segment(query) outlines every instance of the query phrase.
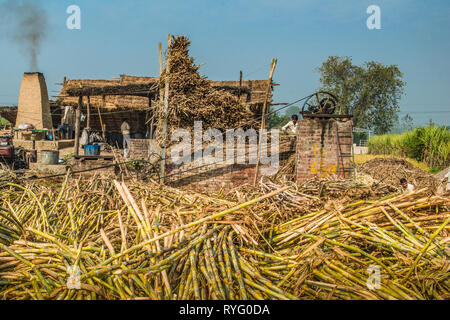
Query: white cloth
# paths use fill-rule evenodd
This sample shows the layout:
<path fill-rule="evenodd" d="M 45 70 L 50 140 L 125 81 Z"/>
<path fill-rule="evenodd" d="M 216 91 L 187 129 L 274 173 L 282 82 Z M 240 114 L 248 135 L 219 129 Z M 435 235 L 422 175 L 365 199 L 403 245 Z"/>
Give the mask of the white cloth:
<path fill-rule="evenodd" d="M 90 144 L 89 143 L 89 133 L 87 129 L 84 129 L 82 133 L 81 140 L 80 138 L 80 143 L 82 146 Z"/>
<path fill-rule="evenodd" d="M 62 122 L 63 124 L 67 124 L 71 126 L 74 126 L 75 122 L 75 118 L 74 111 L 72 106 L 65 106 L 64 116 L 63 117 Z"/>
<path fill-rule="evenodd" d="M 406 189 L 404 189 L 404 193 L 410 193 L 414 191 L 415 189 L 414 185 L 410 184 L 408 184 Z"/>
<path fill-rule="evenodd" d="M 298 121 L 295 125 L 292 120 L 289 122 L 284 126 L 282 128 L 283 131 L 287 131 L 290 134 L 296 134 L 297 132 Z"/>
<path fill-rule="evenodd" d="M 131 145 L 131 138 L 129 134 L 124 134 L 123 137 L 123 142 L 124 154 L 124 158 L 127 158 L 129 154 L 129 150 Z"/>
<path fill-rule="evenodd" d="M 35 127 L 31 124 L 20 124 L 18 127 L 19 129 L 24 130 L 35 129 Z"/>
<path fill-rule="evenodd" d="M 124 121 L 121 126 L 121 131 L 123 135 L 130 135 L 130 129 L 131 129 L 129 124 L 125 121 Z"/>

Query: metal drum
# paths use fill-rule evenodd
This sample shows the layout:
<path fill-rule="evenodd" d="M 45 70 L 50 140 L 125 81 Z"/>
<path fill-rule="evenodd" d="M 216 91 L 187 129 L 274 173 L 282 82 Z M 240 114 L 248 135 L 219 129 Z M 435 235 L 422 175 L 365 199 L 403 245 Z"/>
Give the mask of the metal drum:
<path fill-rule="evenodd" d="M 41 164 L 54 165 L 55 165 L 59 163 L 59 151 L 50 151 L 45 150 L 41 151 Z"/>

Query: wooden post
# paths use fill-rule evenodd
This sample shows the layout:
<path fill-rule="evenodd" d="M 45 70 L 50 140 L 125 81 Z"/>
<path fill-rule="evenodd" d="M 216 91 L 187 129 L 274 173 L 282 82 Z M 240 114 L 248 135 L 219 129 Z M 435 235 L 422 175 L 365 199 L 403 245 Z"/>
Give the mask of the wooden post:
<path fill-rule="evenodd" d="M 277 63 L 277 59 L 273 58 L 271 64 L 271 68 L 268 81 L 262 112 L 261 127 L 259 136 L 259 140 L 257 150 L 257 160 L 255 174 L 254 183 L 255 187 L 257 182 L 259 171 L 260 155 L 261 147 L 262 133 L 263 131 L 266 127 L 266 113 L 268 102 L 270 95 L 272 84 L 272 80 L 275 69 Z"/>
<path fill-rule="evenodd" d="M 162 54 L 162 43 L 160 42 L 158 43 L 159 59 L 159 75 L 160 77 L 163 71 L 163 67 Z"/>
<path fill-rule="evenodd" d="M 149 121 L 150 123 L 150 133 L 149 131 L 150 139 L 154 138 L 153 137 L 154 125 L 154 113 L 152 109 L 152 102 L 150 98 L 149 99 L 149 112 L 147 114 L 148 117 L 147 122 Z"/>
<path fill-rule="evenodd" d="M 78 102 L 78 106 L 76 109 L 75 131 L 75 141 L 74 150 L 75 156 L 78 156 L 79 154 L 79 148 L 80 130 L 80 126 L 81 112 L 83 100 L 83 98 L 84 97 L 80 96 Z"/>
<path fill-rule="evenodd" d="M 104 142 L 106 142 L 105 129 L 104 125 L 103 124 L 100 108 L 100 106 L 98 106 L 98 112 L 100 123 L 102 130 L 102 136 L 104 140 Z M 104 96 L 102 96 L 103 106 L 104 108 L 106 105 L 106 97 Z"/>
<path fill-rule="evenodd" d="M 162 50 L 162 45 L 163 44 L 159 43 L 159 73 L 160 81 L 162 76 L 163 71 Z M 159 94 L 160 104 L 163 104 L 164 102 L 164 92 L 163 88 L 160 87 Z"/>
<path fill-rule="evenodd" d="M 170 49 L 172 42 L 172 35 L 169 33 L 168 38 L 167 57 L 165 69 L 166 73 L 165 85 L 164 98 L 164 118 L 162 132 L 162 144 L 161 157 L 162 159 L 161 164 L 160 175 L 161 183 L 164 183 L 165 171 L 165 164 L 167 131 L 168 114 L 169 104 L 169 93 L 170 71 Z"/>
<path fill-rule="evenodd" d="M 241 94 L 241 93 L 243 82 L 243 71 L 240 71 L 240 75 L 239 90 L 238 97 L 240 100 Z"/>
<path fill-rule="evenodd" d="M 159 76 L 161 80 L 161 78 L 163 71 L 163 59 L 162 44 L 160 41 L 158 44 L 159 68 Z M 155 114 L 156 113 L 152 112 L 151 117 L 151 138 L 153 138 L 153 134 L 155 130 L 154 124 L 155 122 Z M 159 93 L 159 97 L 160 101 L 159 103 L 163 104 L 164 100 L 164 92 L 162 88 L 160 87 Z M 151 101 L 148 103 L 151 104 Z"/>
<path fill-rule="evenodd" d="M 91 128 L 90 125 L 90 96 L 88 96 L 87 99 L 87 120 L 86 127 L 90 129 Z"/>

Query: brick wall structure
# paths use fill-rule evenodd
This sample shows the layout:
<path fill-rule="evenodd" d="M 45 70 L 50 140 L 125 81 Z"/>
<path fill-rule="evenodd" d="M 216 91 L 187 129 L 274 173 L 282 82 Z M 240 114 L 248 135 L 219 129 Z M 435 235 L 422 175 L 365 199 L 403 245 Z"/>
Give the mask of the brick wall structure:
<path fill-rule="evenodd" d="M 234 145 L 234 164 L 226 164 L 226 150 L 223 151 L 223 163 L 206 164 L 202 161 L 194 162 L 179 165 L 175 164 L 170 157 L 171 153 L 171 148 L 167 152 L 168 158 L 166 162 L 166 178 L 165 183 L 170 186 L 202 193 L 218 193 L 222 188 L 227 191 L 244 184 L 253 184 L 256 168 L 256 164 L 250 164 L 249 153 L 250 148 L 256 148 L 256 145 L 251 145 L 248 143 L 244 146 Z M 295 154 L 296 143 L 295 142 L 296 137 L 286 137 L 280 136 L 280 141 L 278 155 L 280 168 L 284 165 L 290 156 Z M 149 140 L 145 140 L 131 139 L 130 158 L 145 158 L 148 153 Z M 237 156 L 240 151 L 245 153 L 245 163 L 241 164 L 237 163 Z M 260 170 L 266 168 L 270 167 L 270 163 L 266 165 L 260 165 Z M 266 155 L 271 156 L 270 143 Z M 194 158 L 192 153 L 192 160 Z M 159 168 L 159 162 L 157 167 Z"/>
<path fill-rule="evenodd" d="M 351 120 L 346 119 L 324 118 L 307 118 L 299 121 L 297 136 L 297 183 L 301 183 L 316 176 L 325 177 L 335 174 L 341 177 L 346 178 L 351 177 L 353 168 L 352 147 L 352 136 L 353 124 Z"/>
<path fill-rule="evenodd" d="M 21 124 L 30 124 L 34 125 L 36 129 L 52 129 L 53 127 L 52 119 L 46 83 L 43 73 L 25 73 L 22 80 L 21 85 L 19 98 L 17 118 L 15 124 L 17 127 Z"/>
<path fill-rule="evenodd" d="M 148 157 L 149 141 L 148 139 L 131 139 L 130 142 L 130 149 L 129 154 L 132 159 L 142 158 L 146 159 Z"/>
<path fill-rule="evenodd" d="M 179 166 L 174 165 L 170 159 L 167 161 L 167 176 L 166 183 L 171 186 L 186 190 L 191 190 L 197 192 L 216 193 L 223 189 L 227 191 L 242 185 L 247 184 L 253 185 L 256 169 L 256 164 L 249 164 L 249 148 L 252 147 L 256 150 L 256 146 L 247 144 L 244 151 L 246 155 L 245 164 L 238 164 L 236 158 L 239 151 L 243 151 L 241 146 L 235 146 L 234 151 L 235 159 L 234 164 L 226 164 L 226 163 L 206 165 L 202 162 L 186 164 Z M 279 169 L 283 166 L 291 155 L 295 154 L 295 137 L 280 137 L 280 142 L 277 156 L 279 159 Z M 261 177 L 261 170 L 270 168 L 271 164 L 260 164 L 259 180 Z M 269 142 L 268 150 L 266 154 L 270 157 L 272 155 Z M 223 159 L 225 160 L 226 154 L 225 149 Z"/>
<path fill-rule="evenodd" d="M 144 159 L 148 160 L 153 161 L 160 159 L 161 149 L 158 144 L 158 142 L 154 139 L 130 139 L 130 146 L 129 157 L 132 159 Z"/>

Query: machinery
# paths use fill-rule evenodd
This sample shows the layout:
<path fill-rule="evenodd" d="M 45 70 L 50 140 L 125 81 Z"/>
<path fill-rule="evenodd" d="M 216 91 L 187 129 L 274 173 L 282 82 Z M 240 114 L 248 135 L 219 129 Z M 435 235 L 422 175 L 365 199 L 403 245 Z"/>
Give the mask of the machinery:
<path fill-rule="evenodd" d="M 14 147 L 12 143 L 12 138 L 9 136 L 0 136 L 0 159 L 5 162 L 10 162 L 14 161 L 15 156 Z"/>
<path fill-rule="evenodd" d="M 0 136 L 0 163 L 3 163 L 9 166 L 14 170 L 22 169 L 27 168 L 27 164 L 25 160 L 26 154 L 25 150 L 22 148 L 15 148 L 12 141 L 12 136 Z"/>
<path fill-rule="evenodd" d="M 337 97 L 330 93 L 321 91 L 313 94 L 306 100 L 304 104 L 301 112 L 303 117 L 318 117 L 322 116 L 327 117 L 333 117 L 333 115 L 341 115 L 341 106 Z"/>

